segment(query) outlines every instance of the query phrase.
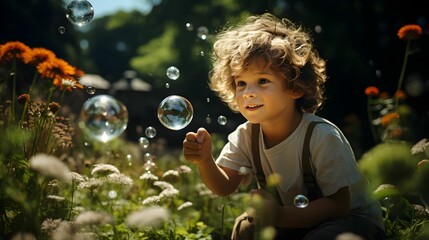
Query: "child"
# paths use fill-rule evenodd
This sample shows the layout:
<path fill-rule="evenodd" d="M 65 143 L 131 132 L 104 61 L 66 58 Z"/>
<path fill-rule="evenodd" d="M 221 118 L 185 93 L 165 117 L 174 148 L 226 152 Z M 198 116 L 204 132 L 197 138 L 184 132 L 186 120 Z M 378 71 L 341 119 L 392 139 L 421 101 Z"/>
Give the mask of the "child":
<path fill-rule="evenodd" d="M 259 135 L 260 163 L 266 177 L 276 173 L 280 178 L 280 182 L 275 186 L 280 198 L 279 204 L 272 195 L 262 189 L 254 190 L 252 194 L 261 196 L 264 200 L 265 212 L 273 217 L 272 225 L 277 228 L 277 239 L 335 239 L 340 233 L 353 233 L 365 239 L 382 239 L 384 229 L 380 206 L 369 197 L 366 180 L 360 172 L 350 145 L 342 133 L 334 124 L 314 114 L 323 102 L 323 86 L 326 80 L 325 69 L 325 61 L 320 58 L 313 47 L 311 38 L 307 33 L 286 19 L 280 20 L 270 14 L 264 14 L 260 16 L 251 16 L 243 23 L 220 33 L 214 45 L 213 68 L 210 77 L 210 86 L 233 111 L 239 111 L 247 120 L 228 136 L 228 142 L 215 162 L 211 152 L 212 148 L 210 134 L 203 128 L 188 133 L 183 143 L 184 156 L 188 161 L 196 163 L 203 182 L 217 195 L 224 196 L 234 193 L 245 176 L 240 173 L 240 169 L 248 168 L 255 172 L 255 159 L 252 150 L 252 125 L 259 124 Z M 299 208 L 292 203 L 296 195 L 308 193 L 302 173 L 301 159 L 304 137 L 309 123 L 314 121 L 324 123 L 315 125 L 309 145 L 311 158 L 311 167 L 315 180 L 323 195 L 311 201 L 307 207 Z M 264 215 L 250 216 L 245 214 L 236 220 L 236 225 L 233 230 L 233 239 L 253 239 L 255 225 Z"/>

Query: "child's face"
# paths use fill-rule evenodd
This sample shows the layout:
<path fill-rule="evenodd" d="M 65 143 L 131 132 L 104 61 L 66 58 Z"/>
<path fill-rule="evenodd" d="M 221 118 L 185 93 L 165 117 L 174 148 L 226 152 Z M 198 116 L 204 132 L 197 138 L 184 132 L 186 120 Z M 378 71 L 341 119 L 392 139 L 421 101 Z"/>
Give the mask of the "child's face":
<path fill-rule="evenodd" d="M 249 121 L 253 123 L 271 123 L 284 122 L 295 110 L 295 100 L 303 95 L 302 94 L 286 89 L 285 81 L 280 75 L 275 73 L 269 68 L 264 68 L 262 62 L 254 61 L 246 70 L 235 77 L 236 95 L 236 100 L 240 113 Z"/>

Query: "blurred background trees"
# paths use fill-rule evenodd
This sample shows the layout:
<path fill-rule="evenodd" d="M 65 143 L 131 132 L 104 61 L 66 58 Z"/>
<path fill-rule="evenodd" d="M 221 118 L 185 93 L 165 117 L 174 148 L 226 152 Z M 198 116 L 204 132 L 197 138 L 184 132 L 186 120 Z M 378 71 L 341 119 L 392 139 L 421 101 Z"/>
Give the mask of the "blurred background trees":
<path fill-rule="evenodd" d="M 98 74 L 112 84 L 110 88 L 96 92 L 112 94 L 126 105 L 130 113 L 130 120 L 126 134 L 127 140 L 136 141 L 138 136 L 144 134 L 141 130 L 151 125 L 158 129 L 158 136 L 165 137 L 172 146 L 180 146 L 185 133 L 203 126 L 214 132 L 226 135 L 244 120 L 239 114 L 233 113 L 210 92 L 207 83 L 210 66 L 210 51 L 214 35 L 226 25 L 233 24 L 249 15 L 270 12 L 279 17 L 286 17 L 310 30 L 321 56 L 327 60 L 329 80 L 327 84 L 327 102 L 318 115 L 328 118 L 344 130 L 358 155 L 374 145 L 369 128 L 364 90 L 368 85 L 377 85 L 383 91 L 394 94 L 406 43 L 396 38 L 397 29 L 406 24 L 420 24 L 426 33 L 415 44 L 415 52 L 409 59 L 405 83 L 418 80 L 422 83 L 420 94 L 408 95 L 407 100 L 413 111 L 414 139 L 418 140 L 429 135 L 429 72 L 427 56 L 429 56 L 428 26 L 429 16 L 427 10 L 429 6 L 428 1 L 371 0 L 329 1 L 289 0 L 256 1 L 246 0 L 189 0 L 185 1 L 163 0 L 141 0 L 142 4 L 152 5 L 152 11 L 145 13 L 136 11 L 128 12 L 119 11 L 111 15 L 99 17 L 95 8 L 95 18 L 87 25 L 81 28 L 73 26 L 65 17 L 65 8 L 70 1 L 48 0 L 3 0 L 0 4 L 0 25 L 0 44 L 10 41 L 20 41 L 31 47 L 42 47 L 50 49 L 60 57 L 77 66 L 88 74 Z M 183 95 L 194 105 L 194 120 L 186 129 L 173 131 L 163 128 L 156 118 L 156 109 L 161 100 L 171 94 Z M 112 86 L 121 79 L 130 82 L 123 73 L 128 70 L 136 71 L 134 77 L 152 85 L 151 91 L 140 91 L 127 87 L 115 90 Z M 180 69 L 180 78 L 174 81 L 168 79 L 165 72 L 170 65 Z M 70 101 L 72 111 L 78 112 L 80 105 L 88 96 L 83 93 L 83 99 Z M 198 27 L 205 27 L 208 31 L 205 40 L 198 36 Z M 216 120 L 219 115 L 225 115 L 229 122 L 225 125 L 219 125 Z M 61 34 L 57 29 L 62 26 L 66 28 L 65 34 Z M 205 121 L 209 115 L 211 123 Z M 191 24 L 192 28 L 185 25 Z"/>

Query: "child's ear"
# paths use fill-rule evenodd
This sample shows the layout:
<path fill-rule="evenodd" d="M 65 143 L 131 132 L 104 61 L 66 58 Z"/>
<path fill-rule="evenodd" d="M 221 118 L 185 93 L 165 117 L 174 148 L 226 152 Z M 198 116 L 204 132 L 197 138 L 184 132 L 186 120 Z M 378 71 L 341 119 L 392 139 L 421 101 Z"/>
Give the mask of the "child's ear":
<path fill-rule="evenodd" d="M 304 93 L 302 91 L 298 90 L 291 90 L 290 93 L 291 93 L 291 97 L 294 99 L 298 99 L 304 95 Z"/>

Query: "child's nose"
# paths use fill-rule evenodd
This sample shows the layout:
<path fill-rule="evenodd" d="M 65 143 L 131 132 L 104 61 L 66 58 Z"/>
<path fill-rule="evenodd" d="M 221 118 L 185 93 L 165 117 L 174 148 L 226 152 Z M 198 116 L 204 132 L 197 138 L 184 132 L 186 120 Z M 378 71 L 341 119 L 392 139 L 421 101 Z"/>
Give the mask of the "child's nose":
<path fill-rule="evenodd" d="M 255 97 L 255 90 L 251 87 L 247 87 L 245 91 L 244 92 L 243 96 L 244 98 Z"/>

